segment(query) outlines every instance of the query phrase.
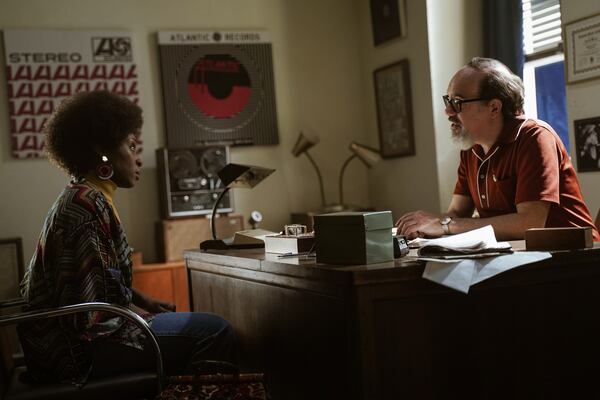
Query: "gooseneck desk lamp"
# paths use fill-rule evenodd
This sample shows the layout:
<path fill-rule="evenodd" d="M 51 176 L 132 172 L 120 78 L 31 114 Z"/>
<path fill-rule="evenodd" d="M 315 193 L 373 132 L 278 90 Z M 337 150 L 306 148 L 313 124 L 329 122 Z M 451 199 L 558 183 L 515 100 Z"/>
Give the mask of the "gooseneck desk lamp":
<path fill-rule="evenodd" d="M 358 158 L 362 161 L 365 166 L 370 169 L 372 166 L 381 160 L 381 156 L 378 150 L 358 143 L 354 141 L 350 143 L 349 148 L 352 154 L 349 158 L 348 157 L 342 166 L 339 177 L 339 204 L 335 206 L 336 211 L 340 211 L 361 209 L 361 207 L 355 207 L 344 204 L 343 180 L 345 171 L 348 165 L 353 159 Z"/>
<path fill-rule="evenodd" d="M 296 157 L 300 156 L 301 154 L 305 154 L 313 166 L 317 174 L 319 184 L 321 199 L 321 204 L 323 208 L 326 205 L 325 198 L 323 181 L 321 173 L 316 163 L 308 151 L 311 148 L 315 145 L 319 143 L 319 137 L 316 135 L 310 129 L 306 129 L 301 131 L 295 144 L 292 150 L 292 154 Z"/>
<path fill-rule="evenodd" d="M 206 240 L 200 243 L 200 249 L 203 250 L 217 249 L 222 250 L 236 248 L 250 248 L 263 247 L 265 244 L 232 244 L 232 239 L 221 240 L 217 239 L 215 220 L 218 206 L 225 194 L 232 188 L 253 188 L 276 170 L 255 166 L 245 165 L 229 163 L 217 173 L 224 187 L 214 204 L 212 211 L 210 223 L 212 236 L 212 240 Z"/>

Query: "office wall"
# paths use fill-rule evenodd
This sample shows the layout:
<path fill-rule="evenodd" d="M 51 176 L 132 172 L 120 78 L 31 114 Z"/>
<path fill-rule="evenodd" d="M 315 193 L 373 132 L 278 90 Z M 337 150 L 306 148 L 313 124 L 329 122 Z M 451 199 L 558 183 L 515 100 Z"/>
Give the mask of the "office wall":
<path fill-rule="evenodd" d="M 570 150 L 575 165 L 576 163 L 574 130 L 573 121 L 580 119 L 600 116 L 600 102 L 597 101 L 600 91 L 600 78 L 593 80 L 566 85 L 567 103 Z M 578 175 L 585 200 L 594 218 L 600 207 L 600 172 L 580 172 Z M 600 2 L 588 1 L 561 1 L 561 14 L 563 24 L 600 13 Z"/>
<path fill-rule="evenodd" d="M 433 118 L 436 149 L 437 173 L 439 192 L 439 211 L 446 211 L 452 196 L 456 180 L 457 169 L 459 162 L 460 145 L 452 139 L 448 121 L 444 111 L 442 97 L 447 91 L 448 84 L 455 72 L 475 56 L 481 56 L 483 47 L 481 17 L 482 9 L 481 0 L 427 0 L 427 17 L 429 41 L 429 54 L 431 63 L 431 85 Z"/>
<path fill-rule="evenodd" d="M 427 28 L 427 9 L 425 1 L 406 0 L 407 34 L 405 38 L 391 40 L 376 47 L 373 44 L 372 27 L 368 1 L 356 0 L 361 23 L 361 33 L 360 44 L 364 69 L 362 75 L 365 104 L 363 112 L 365 117 L 368 143 L 379 148 L 377 118 L 372 74 L 375 69 L 403 59 L 408 59 L 410 71 L 412 99 L 413 120 L 416 151 L 414 156 L 386 159 L 375 166 L 369 173 L 369 191 L 372 203 L 376 208 L 392 210 L 395 219 L 407 211 L 418 209 L 437 211 L 439 202 L 439 193 L 436 163 L 436 147 L 432 115 L 431 98 L 429 46 Z"/>
<path fill-rule="evenodd" d="M 481 0 L 431 0 L 425 1 L 405 0 L 408 31 L 406 38 L 391 41 L 377 47 L 373 46 L 370 15 L 367 1 L 357 0 L 361 25 L 361 43 L 364 69 L 363 73 L 365 96 L 364 112 L 370 144 L 378 146 L 378 137 L 372 71 L 377 68 L 401 59 L 408 59 L 410 64 L 413 115 L 416 147 L 416 155 L 385 160 L 370 171 L 369 180 L 371 203 L 379 209 L 391 209 L 396 219 L 405 212 L 421 209 L 437 213 L 447 209 L 454 187 L 460 147 L 452 141 L 441 98 L 452 75 L 471 58 L 481 54 Z"/>
<path fill-rule="evenodd" d="M 141 96 L 140 104 L 144 110 L 145 123 L 143 131 L 144 145 L 142 180 L 135 189 L 117 191 L 116 201 L 132 246 L 143 252 L 145 261 L 155 260 L 154 223 L 159 220 L 157 183 L 154 150 L 166 144 L 155 32 L 162 30 L 246 29 L 267 29 L 272 36 L 280 145 L 234 148 L 231 152 L 233 161 L 275 168 L 277 172 L 253 190 L 235 190 L 236 212 L 247 216 L 255 208 L 264 214 L 264 228 L 276 230 L 289 221 L 289 212 L 313 210 L 321 205 L 315 173 L 306 157 L 292 158 L 290 151 L 302 127 L 311 127 L 321 135 L 321 143 L 310 152 L 321 167 L 329 202 L 337 202 L 337 179 L 339 170 L 348 153 L 347 145 L 352 139 L 364 143 L 367 137 L 362 109 L 364 88 L 358 78 L 361 74 L 360 51 L 356 45 L 358 18 L 356 8 L 346 0 L 179 0 L 175 1 L 157 0 L 1 0 L 0 5 L 0 28 L 81 29 L 128 29 L 133 33 Z M 0 114 L 0 237 L 23 237 L 25 258 L 30 257 L 47 210 L 69 179 L 45 160 L 17 160 L 10 157 L 4 69 L 0 70 Z M 369 205 L 365 168 L 353 166 L 347 170 L 345 197 L 351 203 Z"/>

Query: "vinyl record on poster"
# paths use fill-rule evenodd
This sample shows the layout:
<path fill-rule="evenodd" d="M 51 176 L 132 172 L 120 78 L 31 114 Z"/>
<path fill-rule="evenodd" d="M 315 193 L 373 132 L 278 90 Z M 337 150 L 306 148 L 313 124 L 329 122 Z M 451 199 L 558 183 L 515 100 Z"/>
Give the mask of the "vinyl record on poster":
<path fill-rule="evenodd" d="M 209 54 L 198 59 L 190 71 L 188 79 L 188 93 L 194 103 L 205 115 L 216 118 L 232 118 L 243 110 L 248 104 L 252 90 L 248 72 L 242 63 L 234 57 L 228 54 Z"/>
<path fill-rule="evenodd" d="M 263 105 L 264 100 L 263 79 L 253 59 L 242 49 L 235 46 L 214 45 L 193 48 L 189 51 L 177 68 L 178 89 L 177 94 L 179 105 L 184 113 L 195 125 L 208 130 L 225 132 L 242 128 L 252 121 Z"/>

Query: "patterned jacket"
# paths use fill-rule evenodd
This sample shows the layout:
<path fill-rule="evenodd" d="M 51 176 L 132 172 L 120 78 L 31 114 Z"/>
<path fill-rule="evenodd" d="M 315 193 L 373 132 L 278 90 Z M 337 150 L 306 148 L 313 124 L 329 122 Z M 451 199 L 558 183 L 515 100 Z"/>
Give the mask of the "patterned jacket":
<path fill-rule="evenodd" d="M 21 284 L 21 292 L 28 305 L 28 309 L 34 310 L 86 302 L 101 301 L 129 307 L 132 300 L 132 264 L 130 259 L 131 251 L 121 225 L 105 196 L 93 186 L 81 179 L 69 184 L 54 203 L 47 216 L 34 254 Z M 89 341 L 101 339 L 111 340 L 141 349 L 144 336 L 135 326 L 119 317 L 101 312 L 90 312 L 67 317 L 50 318 L 33 323 L 21 324 L 18 329 L 28 369 L 34 379 L 48 381 L 70 381 L 76 383 L 84 383 L 92 367 L 89 347 Z M 147 320 L 153 318 L 148 314 Z"/>

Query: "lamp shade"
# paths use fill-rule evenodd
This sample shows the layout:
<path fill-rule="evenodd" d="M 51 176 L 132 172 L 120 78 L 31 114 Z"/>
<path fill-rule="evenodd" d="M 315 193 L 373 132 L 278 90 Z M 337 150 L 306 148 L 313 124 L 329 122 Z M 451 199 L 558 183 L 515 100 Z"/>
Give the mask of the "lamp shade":
<path fill-rule="evenodd" d="M 276 170 L 262 167 L 229 163 L 218 172 L 217 174 L 225 187 L 232 188 L 253 188 L 259 183 Z"/>
<path fill-rule="evenodd" d="M 358 143 L 354 141 L 350 143 L 349 148 L 369 169 L 375 164 L 381 160 L 381 156 L 378 150 Z"/>
<path fill-rule="evenodd" d="M 292 154 L 297 157 L 318 143 L 320 139 L 312 130 L 308 129 L 303 129 L 305 130 L 301 131 L 294 146 L 292 150 Z"/>

